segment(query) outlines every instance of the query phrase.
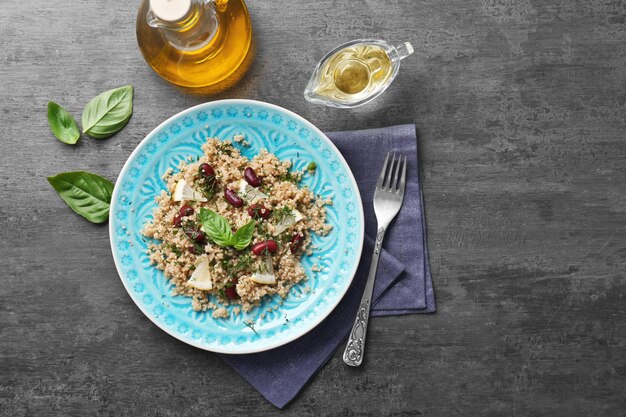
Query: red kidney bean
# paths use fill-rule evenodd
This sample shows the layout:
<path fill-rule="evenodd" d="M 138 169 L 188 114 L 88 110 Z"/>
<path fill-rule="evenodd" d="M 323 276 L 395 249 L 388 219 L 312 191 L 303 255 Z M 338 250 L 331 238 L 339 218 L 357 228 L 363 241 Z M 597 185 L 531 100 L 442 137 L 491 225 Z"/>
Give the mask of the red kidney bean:
<path fill-rule="evenodd" d="M 190 253 L 195 255 L 196 254 L 197 254 L 196 250 L 194 246 L 188 246 L 187 249 Z"/>
<path fill-rule="evenodd" d="M 208 178 L 209 177 L 213 177 L 215 176 L 215 172 L 212 166 L 206 163 L 202 163 L 199 167 L 199 173 L 203 176 Z"/>
<path fill-rule="evenodd" d="M 191 206 L 187 205 L 183 205 L 179 210 L 180 215 L 183 216 L 190 216 L 194 214 L 194 210 Z"/>
<path fill-rule="evenodd" d="M 260 256 L 267 252 L 271 253 L 275 253 L 278 249 L 278 247 L 277 243 L 273 240 L 267 240 L 254 244 L 251 250 L 254 254 L 258 256 Z"/>
<path fill-rule="evenodd" d="M 238 278 L 235 278 L 231 281 L 234 285 L 226 287 L 225 291 L 228 299 L 235 299 L 239 298 L 239 295 L 236 290 L 236 285 L 238 281 Z"/>
<path fill-rule="evenodd" d="M 305 237 L 303 233 L 299 233 L 301 234 L 296 234 L 292 237 L 290 245 L 290 249 L 291 253 L 294 253 L 298 251 L 301 247 L 304 241 L 304 237 Z"/>
<path fill-rule="evenodd" d="M 244 178 L 247 183 L 254 187 L 258 187 L 262 184 L 262 180 L 257 176 L 255 172 L 252 168 L 249 167 L 245 169 L 244 174 Z"/>
<path fill-rule="evenodd" d="M 242 207 L 244 204 L 243 200 L 236 194 L 236 192 L 230 189 L 226 189 L 224 193 L 224 196 L 227 201 L 233 206 L 239 208 L 237 207 Z"/>
<path fill-rule="evenodd" d="M 248 213 L 252 218 L 257 219 L 267 219 L 269 218 L 271 214 L 271 210 L 260 204 L 254 204 L 249 207 L 248 208 Z"/>
<path fill-rule="evenodd" d="M 229 300 L 230 299 L 235 299 L 239 298 L 239 296 L 237 292 L 235 287 L 231 286 L 227 287 L 226 288 L 226 294 Z"/>
<path fill-rule="evenodd" d="M 179 213 L 174 217 L 173 222 L 174 226 L 179 227 L 181 226 L 182 222 L 183 215 Z"/>
<path fill-rule="evenodd" d="M 204 243 L 206 242 L 206 238 L 204 234 L 201 230 L 194 226 L 193 226 L 186 228 L 184 232 L 188 237 L 197 243 Z"/>

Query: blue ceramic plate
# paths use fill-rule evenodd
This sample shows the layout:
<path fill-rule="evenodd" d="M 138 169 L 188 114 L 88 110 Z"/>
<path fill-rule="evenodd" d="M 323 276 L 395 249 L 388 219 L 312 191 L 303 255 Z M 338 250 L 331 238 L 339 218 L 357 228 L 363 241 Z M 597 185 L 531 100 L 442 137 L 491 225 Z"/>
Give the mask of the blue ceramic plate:
<path fill-rule="evenodd" d="M 361 255 L 364 233 L 363 213 L 360 195 L 352 173 L 338 150 L 322 132 L 300 116 L 274 105 L 250 100 L 221 100 L 198 105 L 172 117 L 153 130 L 135 149 L 121 171 L 113 193 L 110 214 L 110 239 L 114 260 L 124 286 L 141 311 L 160 328 L 183 342 L 206 350 L 234 354 L 252 353 L 274 348 L 300 337 L 321 322 L 340 301 L 351 283 Z M 333 197 L 333 206 L 327 206 L 327 221 L 334 226 L 332 232 L 324 237 L 312 235 L 313 243 L 317 248 L 312 255 L 303 257 L 302 262 L 308 277 L 307 281 L 293 287 L 281 307 L 279 295 L 265 299 L 260 306 L 247 313 L 232 314 L 226 319 L 213 319 L 210 312 L 194 312 L 191 307 L 191 298 L 171 295 L 172 286 L 161 271 L 150 265 L 146 252 L 148 239 L 142 239 L 141 231 L 145 223 L 150 220 L 156 204 L 154 198 L 166 187 L 161 175 L 169 168 L 176 168 L 181 160 L 202 154 L 201 146 L 209 136 L 230 140 L 236 134 L 244 134 L 251 147 L 240 148 L 244 156 L 253 157 L 264 147 L 282 160 L 291 159 L 294 169 L 301 170 L 314 160 L 318 166 L 315 176 L 306 176 L 300 185 L 308 185 L 316 194 Z M 322 272 L 310 271 L 314 263 L 324 268 Z M 255 330 L 245 325 L 244 320 L 253 320 Z M 279 307 L 268 313 L 270 307 Z"/>

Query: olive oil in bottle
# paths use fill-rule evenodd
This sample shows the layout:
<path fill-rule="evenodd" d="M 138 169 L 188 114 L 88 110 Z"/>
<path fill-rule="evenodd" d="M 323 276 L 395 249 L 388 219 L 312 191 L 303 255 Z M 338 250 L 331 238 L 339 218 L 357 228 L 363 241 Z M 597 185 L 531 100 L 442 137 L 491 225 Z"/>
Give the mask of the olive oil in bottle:
<path fill-rule="evenodd" d="M 305 98 L 309 101 L 335 107 L 356 107 L 372 100 L 383 92 L 388 87 L 395 77 L 398 71 L 400 60 L 413 53 L 413 47 L 407 42 L 395 48 L 384 41 L 370 40 L 356 40 L 340 46 L 327 54 L 320 62 L 314 72 L 305 91 Z"/>
<path fill-rule="evenodd" d="M 211 86 L 221 86 L 210 92 L 217 92 L 228 87 L 239 79 L 249 63 L 252 35 L 251 23 L 244 0 L 143 0 L 138 13 L 136 28 L 137 38 L 140 49 L 147 63 L 164 79 L 180 86 L 192 88 L 205 88 Z"/>

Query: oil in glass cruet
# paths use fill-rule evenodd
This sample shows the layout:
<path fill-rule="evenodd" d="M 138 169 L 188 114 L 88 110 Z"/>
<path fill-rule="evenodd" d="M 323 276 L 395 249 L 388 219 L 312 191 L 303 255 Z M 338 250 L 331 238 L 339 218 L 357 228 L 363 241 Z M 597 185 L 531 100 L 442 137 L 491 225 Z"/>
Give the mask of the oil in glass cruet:
<path fill-rule="evenodd" d="M 400 65 L 400 61 L 413 53 L 413 47 L 407 42 L 394 47 L 385 41 L 364 39 L 349 42 L 339 46 L 327 54 L 321 59 L 313 73 L 304 93 L 306 99 L 311 102 L 334 107 L 346 108 L 355 107 L 362 105 L 372 100 L 384 92 L 396 76 Z"/>
<path fill-rule="evenodd" d="M 165 79 L 177 85 L 190 88 L 217 87 L 210 92 L 217 92 L 229 87 L 243 75 L 251 59 L 252 28 L 248 11 L 243 0 L 142 0 L 137 19 L 136 30 L 139 47 L 146 61 L 155 72 Z"/>

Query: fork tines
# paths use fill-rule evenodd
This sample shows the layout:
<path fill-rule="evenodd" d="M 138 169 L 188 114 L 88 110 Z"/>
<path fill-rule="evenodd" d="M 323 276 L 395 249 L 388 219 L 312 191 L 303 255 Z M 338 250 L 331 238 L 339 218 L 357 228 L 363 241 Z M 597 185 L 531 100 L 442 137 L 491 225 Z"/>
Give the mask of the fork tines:
<path fill-rule="evenodd" d="M 377 188 L 386 191 L 400 193 L 404 193 L 404 190 L 406 182 L 407 157 L 399 154 L 397 158 L 395 153 L 388 152 L 384 162 L 383 168 L 377 183 Z"/>

